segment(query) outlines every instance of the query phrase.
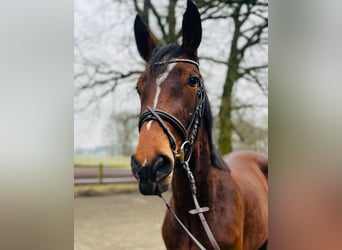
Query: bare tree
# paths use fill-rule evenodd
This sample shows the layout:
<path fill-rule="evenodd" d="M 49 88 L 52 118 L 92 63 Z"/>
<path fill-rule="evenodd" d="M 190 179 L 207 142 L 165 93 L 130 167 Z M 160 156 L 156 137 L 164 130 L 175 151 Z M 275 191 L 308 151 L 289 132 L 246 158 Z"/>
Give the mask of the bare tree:
<path fill-rule="evenodd" d="M 132 143 L 137 136 L 137 130 L 136 125 L 138 121 L 138 118 L 136 114 L 121 112 L 119 113 L 113 113 L 107 121 L 107 123 L 103 131 L 103 135 L 106 141 L 111 145 L 112 149 L 112 155 L 114 155 L 117 147 L 119 147 L 121 154 L 126 156 L 131 155 L 133 147 L 133 143 Z"/>
<path fill-rule="evenodd" d="M 114 92 L 118 86 L 134 82 L 137 76 L 141 72 L 143 64 L 139 62 L 137 57 L 133 55 L 135 51 L 132 41 L 128 34 L 122 35 L 123 31 L 119 31 L 127 24 L 127 15 L 134 14 L 132 9 L 127 8 L 128 4 L 123 1 L 102 0 L 89 17 L 87 13 L 75 19 L 79 22 L 84 23 L 91 19 L 95 19 L 89 26 L 96 26 L 97 30 L 92 30 L 89 32 L 81 32 L 82 29 L 76 29 L 74 40 L 74 72 L 75 70 L 74 78 L 75 86 L 74 90 L 75 102 L 81 102 L 75 105 L 76 111 L 83 111 L 92 105 L 100 101 L 105 97 Z M 113 50 L 113 46 L 121 52 L 119 53 Z M 77 5 L 76 3 L 76 14 L 77 12 Z"/>
<path fill-rule="evenodd" d="M 267 1 L 229 0 L 207 1 L 197 1 L 202 10 L 203 20 L 218 19 L 224 19 L 231 23 L 233 27 L 232 35 L 227 44 L 229 48 L 229 52 L 225 59 L 221 60 L 213 57 L 202 57 L 202 59 L 209 60 L 215 63 L 226 65 L 227 71 L 224 82 L 219 115 L 219 131 L 218 142 L 221 153 L 227 153 L 232 151 L 232 129 L 237 126 L 233 124 L 232 113 L 236 110 L 258 107 L 257 105 L 249 103 L 234 105 L 233 89 L 236 84 L 243 79 L 258 86 L 262 94 L 267 98 L 268 93 L 267 82 L 267 74 L 268 64 L 266 55 L 260 60 L 256 61 L 248 60 L 253 54 L 249 53 L 256 49 L 261 49 L 268 45 L 268 5 Z"/>
<path fill-rule="evenodd" d="M 207 30 L 207 37 L 210 41 L 211 47 L 220 45 L 220 49 L 203 51 L 201 61 L 205 62 L 202 67 L 206 65 L 220 65 L 226 67 L 226 73 L 222 84 L 223 88 L 219 110 L 219 129 L 218 142 L 221 153 L 226 153 L 232 151 L 233 144 L 232 135 L 238 125 L 237 119 L 234 124 L 233 114 L 238 111 L 241 116 L 245 110 L 266 109 L 265 101 L 261 104 L 256 101 L 247 102 L 239 100 L 235 94 L 236 86 L 243 83 L 252 87 L 247 88 L 257 89 L 256 95 L 267 100 L 268 91 L 267 82 L 267 72 L 268 68 L 267 57 L 268 31 L 268 0 L 198 0 L 193 2 L 199 7 L 203 24 L 212 28 L 219 24 L 225 28 L 219 31 L 221 36 L 213 36 Z M 75 75 L 75 81 L 78 82 L 75 92 L 76 98 L 88 90 L 90 98 L 83 107 L 84 108 L 115 90 L 119 84 L 123 84 L 136 79 L 137 75 L 143 69 L 143 65 L 136 53 L 134 42 L 128 39 L 126 46 L 133 49 L 129 52 L 131 56 L 131 69 L 119 64 L 114 66 L 104 61 L 93 60 L 85 56 L 81 48 L 76 44 L 75 52 L 79 65 Z M 177 16 L 183 13 L 186 5 L 184 0 L 171 0 L 164 2 L 148 0 L 134 0 L 130 2 L 118 1 L 120 6 L 126 5 L 129 10 L 128 14 L 138 13 L 150 27 L 160 46 L 180 39 L 180 25 L 177 26 Z M 101 87 L 101 91 L 96 91 L 97 87 Z M 209 67 L 202 70 L 209 72 Z"/>

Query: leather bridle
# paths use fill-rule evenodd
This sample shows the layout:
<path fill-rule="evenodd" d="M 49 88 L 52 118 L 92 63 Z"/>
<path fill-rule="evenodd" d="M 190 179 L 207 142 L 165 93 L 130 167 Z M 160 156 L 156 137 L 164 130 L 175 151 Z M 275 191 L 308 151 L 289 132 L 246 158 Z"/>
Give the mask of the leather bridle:
<path fill-rule="evenodd" d="M 167 136 L 175 159 L 177 159 L 180 164 L 180 168 L 186 171 L 190 186 L 193 200 L 196 208 L 189 211 L 190 214 L 198 214 L 199 217 L 204 229 L 213 248 L 216 250 L 220 249 L 216 240 L 211 231 L 203 213 L 209 211 L 209 207 L 200 207 L 199 203 L 196 196 L 196 186 L 194 177 L 189 167 L 189 163 L 192 152 L 192 146 L 197 136 L 204 112 L 206 103 L 207 96 L 205 92 L 204 82 L 203 83 L 202 77 L 199 82 L 197 93 L 197 103 L 191 120 L 187 128 L 174 116 L 160 109 L 153 109 L 148 106 L 146 111 L 139 116 L 139 131 L 145 122 L 154 120 L 158 122 Z M 158 194 L 163 200 L 167 208 L 188 235 L 201 250 L 205 249 L 203 245 L 196 239 L 177 216 L 175 212 L 160 193 Z M 189 59 L 176 59 L 155 63 L 155 65 L 161 65 L 180 62 L 185 63 L 190 63 L 196 65 L 199 70 L 199 63 Z M 166 122 L 171 125 L 178 133 L 182 141 L 181 147 L 177 151 L 176 139 L 168 127 L 165 123 Z"/>
<path fill-rule="evenodd" d="M 164 132 L 167 136 L 169 140 L 171 148 L 175 158 L 179 158 L 178 157 L 180 153 L 180 148 L 177 152 L 177 146 L 175 137 L 165 123 L 167 122 L 176 130 L 182 141 L 182 144 L 185 151 L 185 159 L 189 159 L 191 155 L 191 148 L 197 136 L 199 128 L 203 116 L 207 95 L 206 97 L 204 84 L 202 79 L 200 77 L 197 93 L 197 101 L 194 113 L 190 122 L 187 128 L 174 116 L 162 110 L 158 109 L 153 109 L 148 106 L 146 111 L 140 115 L 139 120 L 139 131 L 145 122 L 153 120 L 157 121 L 162 128 Z M 173 59 L 168 61 L 158 62 L 154 65 L 159 65 L 182 62 L 183 63 L 190 63 L 196 65 L 197 68 L 199 68 L 198 62 L 188 59 Z"/>

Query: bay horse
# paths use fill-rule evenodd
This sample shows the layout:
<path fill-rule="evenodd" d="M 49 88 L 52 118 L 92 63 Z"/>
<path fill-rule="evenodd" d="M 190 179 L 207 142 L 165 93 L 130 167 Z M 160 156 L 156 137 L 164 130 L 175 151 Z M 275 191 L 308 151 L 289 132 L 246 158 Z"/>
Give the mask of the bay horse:
<path fill-rule="evenodd" d="M 158 47 L 155 39 L 138 14 L 133 25 L 136 43 L 139 53 L 146 63 L 146 68 L 137 81 L 137 91 L 140 97 L 141 107 L 139 123 L 139 135 L 137 147 L 131 159 L 132 174 L 138 179 L 140 192 L 144 195 L 160 195 L 172 185 L 172 195 L 169 206 L 170 210 L 166 212 L 162 228 L 162 236 L 167 249 L 177 250 L 188 249 L 222 249 L 249 250 L 266 249 L 268 236 L 268 160 L 263 154 L 251 151 L 235 152 L 222 157 L 215 148 L 212 137 L 212 116 L 209 102 L 199 68 L 197 52 L 202 36 L 201 20 L 197 7 L 189 0 L 182 21 L 182 45 L 172 44 Z M 186 235 L 185 230 L 191 233 Z M 206 228 L 203 221 L 207 224 Z"/>

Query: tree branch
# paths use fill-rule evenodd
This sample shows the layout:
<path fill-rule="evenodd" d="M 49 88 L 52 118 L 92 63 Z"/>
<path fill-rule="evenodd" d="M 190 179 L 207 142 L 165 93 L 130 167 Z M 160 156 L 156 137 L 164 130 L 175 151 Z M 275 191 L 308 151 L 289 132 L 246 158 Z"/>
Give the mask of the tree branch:
<path fill-rule="evenodd" d="M 233 122 L 231 125 L 232 131 L 234 131 L 237 135 L 242 143 L 245 142 L 245 139 L 243 135 L 241 135 L 243 134 L 239 132 Z"/>
<path fill-rule="evenodd" d="M 232 106 L 231 109 L 233 111 L 244 109 L 262 108 L 268 107 L 267 106 L 267 105 L 251 104 L 243 104 L 236 106 Z"/>
<path fill-rule="evenodd" d="M 155 7 L 151 2 L 150 7 L 150 8 L 156 19 L 159 27 L 162 33 L 162 39 L 165 44 L 165 40 L 163 38 L 167 37 L 167 35 L 163 24 L 161 19 L 161 15 L 159 14 L 155 8 Z M 158 42 L 160 42 L 159 40 Z"/>
<path fill-rule="evenodd" d="M 250 74 L 245 75 L 244 77 L 245 79 L 250 81 L 251 82 L 257 84 L 260 89 L 266 98 L 268 96 L 268 92 L 264 85 L 261 83 L 257 76 L 250 73 Z"/>
<path fill-rule="evenodd" d="M 136 70 L 132 71 L 125 73 L 113 71 L 107 74 L 114 74 L 116 75 L 103 80 L 94 80 L 96 73 L 95 71 L 94 75 L 90 78 L 89 84 L 86 84 L 78 88 L 77 92 L 76 90 L 76 95 L 77 95 L 83 90 L 87 89 L 91 89 L 99 85 L 104 85 L 106 84 L 114 81 L 116 84 L 117 85 L 119 80 L 127 78 L 133 75 L 140 74 L 141 72 L 142 71 L 140 71 Z"/>
<path fill-rule="evenodd" d="M 225 61 L 220 60 L 215 58 L 202 56 L 198 58 L 204 60 L 205 60 L 220 64 L 228 65 L 229 64 Z"/>
<path fill-rule="evenodd" d="M 110 93 L 114 92 L 116 87 L 117 87 L 118 83 L 117 80 L 110 88 L 104 91 L 99 95 L 93 95 L 84 106 L 80 108 L 76 108 L 75 111 L 77 113 L 79 113 L 85 111 L 91 104 L 95 103 L 95 102 L 100 100 L 106 96 Z"/>
<path fill-rule="evenodd" d="M 254 66 L 246 68 L 240 67 L 239 71 L 239 75 L 242 77 L 247 74 L 249 74 L 253 71 L 259 70 L 262 69 L 268 68 L 268 64 L 266 64 L 262 65 Z"/>
<path fill-rule="evenodd" d="M 266 22 L 258 26 L 258 27 L 254 33 L 248 38 L 247 39 L 246 43 L 239 49 L 240 51 L 240 58 L 243 58 L 245 52 L 247 48 L 251 47 L 259 43 L 261 36 L 264 30 L 264 29 L 268 27 L 268 23 L 266 20 Z"/>

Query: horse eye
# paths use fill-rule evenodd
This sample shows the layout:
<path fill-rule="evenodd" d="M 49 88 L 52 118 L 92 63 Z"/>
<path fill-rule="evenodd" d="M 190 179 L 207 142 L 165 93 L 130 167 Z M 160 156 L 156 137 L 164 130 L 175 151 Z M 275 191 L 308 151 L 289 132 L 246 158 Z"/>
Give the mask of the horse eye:
<path fill-rule="evenodd" d="M 194 87 L 198 85 L 199 83 L 199 78 L 191 76 L 191 78 L 190 76 L 188 81 L 190 85 L 190 86 Z"/>

